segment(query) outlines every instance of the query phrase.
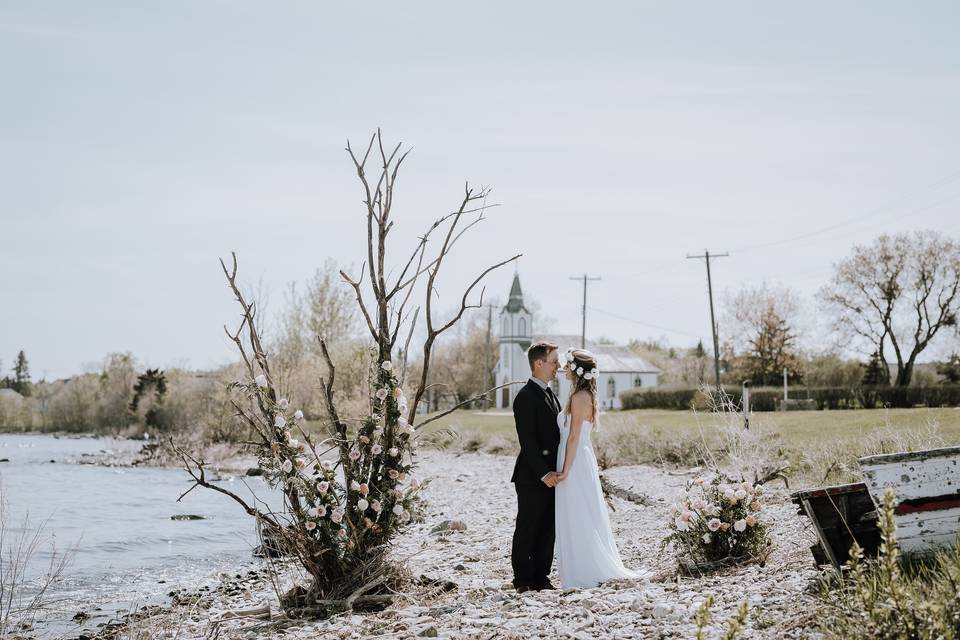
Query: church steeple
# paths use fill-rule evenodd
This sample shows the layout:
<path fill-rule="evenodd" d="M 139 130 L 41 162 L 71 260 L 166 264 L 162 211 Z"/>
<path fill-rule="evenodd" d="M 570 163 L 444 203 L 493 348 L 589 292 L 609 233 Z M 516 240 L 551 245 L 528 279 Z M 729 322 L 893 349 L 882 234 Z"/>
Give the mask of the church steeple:
<path fill-rule="evenodd" d="M 521 310 L 529 312 L 525 307 L 523 301 L 523 295 L 518 272 L 514 277 L 509 296 L 509 300 L 505 308 L 506 311 L 510 313 L 516 313 Z"/>

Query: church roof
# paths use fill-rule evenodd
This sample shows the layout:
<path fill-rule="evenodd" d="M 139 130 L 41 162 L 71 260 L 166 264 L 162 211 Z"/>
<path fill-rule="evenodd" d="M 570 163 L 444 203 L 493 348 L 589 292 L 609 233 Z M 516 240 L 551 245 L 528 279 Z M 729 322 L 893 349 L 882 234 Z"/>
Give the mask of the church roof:
<path fill-rule="evenodd" d="M 597 357 L 598 367 L 601 372 L 616 373 L 663 373 L 660 369 L 625 346 L 612 344 L 601 344 L 588 339 L 586 343 L 586 349 L 592 352 Z M 557 344 L 562 351 L 571 348 L 580 348 L 581 340 L 580 335 L 566 334 L 557 334 L 553 335 L 539 335 L 535 337 L 535 341 L 545 340 Z"/>
<path fill-rule="evenodd" d="M 528 313 L 530 311 L 526 309 L 523 302 L 523 294 L 519 279 L 519 275 L 515 274 L 511 288 L 508 302 L 504 309 L 506 312 L 515 313 L 522 310 Z"/>

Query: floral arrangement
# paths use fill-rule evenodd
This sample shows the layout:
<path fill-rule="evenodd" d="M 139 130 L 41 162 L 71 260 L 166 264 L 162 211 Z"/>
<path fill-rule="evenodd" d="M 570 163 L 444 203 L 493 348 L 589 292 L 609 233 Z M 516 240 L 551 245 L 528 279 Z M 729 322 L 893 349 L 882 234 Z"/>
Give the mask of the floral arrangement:
<path fill-rule="evenodd" d="M 408 409 L 407 400 L 393 375 L 391 361 L 383 361 L 373 379 L 378 387 L 372 397 L 372 412 L 348 441 L 331 443 L 329 439 L 315 445 L 304 425 L 302 411 L 293 409 L 287 399 L 271 400 L 275 396 L 266 375 L 258 374 L 250 385 L 243 385 L 254 401 L 268 409 L 267 414 L 273 421 L 269 448 L 260 448 L 259 465 L 269 483 L 283 488 L 291 523 L 342 562 L 382 544 L 391 532 L 410 522 L 418 507 L 417 495 L 424 485 L 411 475 L 413 464 L 411 439 L 415 431 L 404 416 Z M 340 450 L 339 459 L 323 459 L 323 446 Z"/>
<path fill-rule="evenodd" d="M 581 366 L 577 364 L 574 354 L 574 349 L 570 348 L 565 353 L 564 358 L 565 362 L 564 365 L 567 369 L 573 371 L 577 376 L 586 380 L 591 380 L 599 377 L 599 371 L 595 366 L 592 369 L 586 370 Z"/>
<path fill-rule="evenodd" d="M 698 477 L 687 483 L 677 502 L 671 506 L 669 528 L 671 532 L 663 541 L 663 547 L 671 543 L 679 557 L 700 566 L 713 563 L 737 563 L 761 558 L 769 545 L 767 537 L 767 526 L 763 519 L 763 504 L 764 488 L 761 484 L 754 485 L 749 482 L 728 482 L 718 475 L 710 474 Z"/>

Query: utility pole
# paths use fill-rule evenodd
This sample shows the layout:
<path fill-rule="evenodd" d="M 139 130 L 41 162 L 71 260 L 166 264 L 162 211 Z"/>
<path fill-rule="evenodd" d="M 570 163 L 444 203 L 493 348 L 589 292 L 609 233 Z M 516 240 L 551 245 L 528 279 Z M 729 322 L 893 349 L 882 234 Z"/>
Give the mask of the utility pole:
<path fill-rule="evenodd" d="M 488 311 L 484 364 L 485 369 L 484 382 L 486 389 L 490 389 L 495 386 L 492 379 L 492 366 L 490 361 L 491 351 L 492 315 L 493 304 L 486 304 Z M 486 411 L 489 409 L 489 394 L 483 395 L 483 410 Z"/>
<path fill-rule="evenodd" d="M 568 278 L 571 280 L 582 281 L 583 287 L 582 327 L 581 338 L 581 349 L 585 349 L 586 321 L 587 299 L 587 285 L 588 281 L 598 281 L 602 279 L 599 277 L 591 277 L 584 273 L 583 276 L 572 277 Z"/>
<path fill-rule="evenodd" d="M 699 255 L 695 256 L 687 255 L 687 259 L 705 259 L 708 282 L 708 290 L 710 309 L 711 329 L 714 348 L 715 370 L 715 382 L 717 389 L 720 389 L 720 375 L 719 354 L 718 333 L 716 324 L 712 291 L 712 283 L 710 265 L 711 258 L 729 257 L 728 253 L 710 255 L 709 250 L 705 250 L 704 255 Z"/>

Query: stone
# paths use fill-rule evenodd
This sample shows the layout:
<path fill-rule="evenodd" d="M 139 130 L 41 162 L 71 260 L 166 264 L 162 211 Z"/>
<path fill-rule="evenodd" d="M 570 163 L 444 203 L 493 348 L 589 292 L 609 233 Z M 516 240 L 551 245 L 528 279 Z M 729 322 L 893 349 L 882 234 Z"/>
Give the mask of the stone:
<path fill-rule="evenodd" d="M 652 612 L 652 616 L 657 619 L 662 619 L 667 617 L 672 611 L 672 607 L 668 604 L 661 602 L 659 602 L 653 606 Z"/>
<path fill-rule="evenodd" d="M 430 531 L 432 533 L 437 533 L 449 531 L 466 531 L 467 529 L 466 524 L 459 520 L 446 520 L 434 526 Z"/>
<path fill-rule="evenodd" d="M 438 631 L 435 625 L 429 625 L 423 629 L 416 635 L 419 637 L 431 637 L 433 638 L 438 637 Z"/>

